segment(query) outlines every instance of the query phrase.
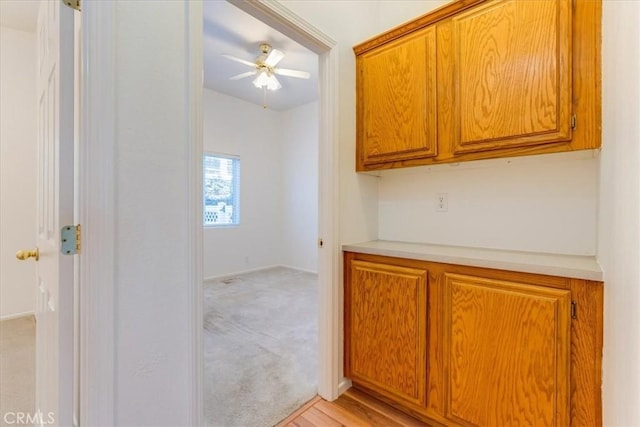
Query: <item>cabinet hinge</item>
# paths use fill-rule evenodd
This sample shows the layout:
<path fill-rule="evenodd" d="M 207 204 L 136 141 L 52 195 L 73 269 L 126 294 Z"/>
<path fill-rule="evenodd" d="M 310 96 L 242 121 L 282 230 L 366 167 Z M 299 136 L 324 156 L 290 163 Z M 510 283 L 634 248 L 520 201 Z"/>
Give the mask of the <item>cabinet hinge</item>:
<path fill-rule="evenodd" d="M 577 319 L 577 305 L 576 301 L 571 301 L 571 318 L 573 319 Z"/>
<path fill-rule="evenodd" d="M 61 253 L 64 255 L 74 255 L 80 253 L 81 245 L 81 225 L 68 225 L 61 228 Z"/>
<path fill-rule="evenodd" d="M 324 244 L 324 242 L 322 238 L 319 238 L 318 241 L 318 246 L 319 248 L 323 248 Z"/>
<path fill-rule="evenodd" d="M 571 129 L 576 129 L 577 123 L 577 118 L 575 114 L 571 116 Z"/>
<path fill-rule="evenodd" d="M 68 6 L 78 11 L 81 11 L 81 0 L 62 0 L 63 3 Z"/>

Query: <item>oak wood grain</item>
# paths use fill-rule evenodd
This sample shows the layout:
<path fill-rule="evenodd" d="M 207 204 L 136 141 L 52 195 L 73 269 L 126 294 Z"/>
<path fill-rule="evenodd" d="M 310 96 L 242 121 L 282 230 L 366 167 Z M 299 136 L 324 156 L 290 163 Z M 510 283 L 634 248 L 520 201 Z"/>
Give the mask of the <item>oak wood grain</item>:
<path fill-rule="evenodd" d="M 282 426 L 289 425 L 297 418 L 301 415 L 308 409 L 314 406 L 314 404 L 323 399 L 319 396 L 315 396 L 315 397 L 303 405 L 295 411 L 288 416 L 277 425 Z"/>
<path fill-rule="evenodd" d="M 572 145 L 575 149 L 593 149 L 601 147 L 602 141 L 602 123 L 601 100 L 602 92 L 601 71 L 602 5 L 601 0 L 574 0 L 572 73 L 573 71 L 573 108 L 577 118 L 577 125 L 573 132 Z"/>
<path fill-rule="evenodd" d="M 571 91 L 571 0 L 506 0 L 488 2 L 452 17 L 452 36 L 450 45 L 438 45 L 439 50 L 449 49 L 453 52 L 448 58 L 453 61 L 454 81 L 454 150 L 458 153 L 567 141 L 571 139 L 572 96 Z"/>
<path fill-rule="evenodd" d="M 345 366 L 345 372 L 353 381 L 398 400 L 424 406 L 426 395 L 426 340 L 427 274 L 425 270 L 377 264 L 353 260 L 348 267 L 350 271 L 350 280 L 345 286 L 345 334 L 348 341 L 348 362 Z"/>
<path fill-rule="evenodd" d="M 569 373 L 570 291 L 560 290 L 486 279 L 481 277 L 446 274 L 444 336 L 446 358 L 447 418 L 463 425 L 486 426 L 522 425 L 569 426 Z"/>
<path fill-rule="evenodd" d="M 377 427 L 381 426 L 390 427 L 422 427 L 435 424 L 427 424 L 404 413 L 366 394 L 351 388 L 333 402 L 328 402 L 318 397 L 312 401 L 310 406 L 306 405 L 298 410 L 277 425 L 277 427 L 335 427 L 339 426 L 352 427 Z"/>
<path fill-rule="evenodd" d="M 602 401 L 601 397 L 602 383 L 603 320 L 603 284 L 599 282 L 585 282 L 578 280 L 572 280 L 571 285 L 572 300 L 576 302 L 576 318 L 572 320 L 571 328 L 571 364 L 573 368 L 571 372 L 571 402 L 580 402 L 580 404 L 571 404 L 571 416 L 572 426 L 602 426 Z"/>
<path fill-rule="evenodd" d="M 326 413 L 315 407 L 311 407 L 306 411 L 302 414 L 301 418 L 310 426 L 342 427 L 344 424 L 328 415 Z"/>
<path fill-rule="evenodd" d="M 357 112 L 356 171 L 366 171 L 497 158 L 533 155 L 599 148 L 601 143 L 601 0 L 488 0 L 484 2 L 453 2 L 440 9 L 387 32 L 353 48 L 357 55 Z M 370 54 L 429 26 L 436 26 L 436 156 L 405 153 L 396 159 L 391 152 L 386 159 L 366 163 L 361 129 L 366 126 L 361 108 L 366 96 L 361 89 L 358 76 L 367 70 L 360 61 L 361 56 Z M 576 128 L 570 129 L 571 118 L 575 114 Z M 474 30 L 481 33 L 476 38 L 470 33 Z M 548 49 L 544 49 L 542 44 L 555 44 Z"/>
<path fill-rule="evenodd" d="M 349 397 L 350 396 L 346 396 L 342 399 L 337 399 L 334 404 L 349 412 L 356 415 L 370 424 L 374 426 L 380 425 L 384 425 L 388 427 L 401 427 L 402 424 L 382 415 L 382 414 L 373 408 Z"/>
<path fill-rule="evenodd" d="M 341 397 L 348 398 L 383 415 L 394 423 L 409 427 L 420 427 L 424 426 L 424 423 L 415 418 L 400 411 L 378 399 L 373 398 L 366 393 L 361 391 L 354 387 L 346 391 Z"/>
<path fill-rule="evenodd" d="M 323 400 L 314 405 L 314 406 L 331 417 L 339 422 L 343 425 L 347 426 L 363 427 L 372 425 L 367 420 L 362 418 L 358 415 L 336 404 L 332 404 Z"/>
<path fill-rule="evenodd" d="M 354 53 L 360 55 L 368 51 L 379 47 L 389 42 L 405 36 L 410 33 L 419 30 L 451 16 L 477 4 L 487 1 L 488 0 L 459 0 L 452 1 L 440 7 L 407 22 L 382 33 L 353 47 Z"/>
<path fill-rule="evenodd" d="M 363 165 L 420 157 L 434 157 L 437 153 L 436 136 L 436 92 L 435 51 L 436 35 L 434 27 L 428 27 L 407 37 L 388 44 L 381 48 L 363 55 L 357 60 L 359 95 L 357 100 L 360 113 L 358 133 L 363 148 L 360 153 Z"/>
<path fill-rule="evenodd" d="M 519 336 L 523 339 L 530 333 L 538 332 L 538 340 L 544 334 L 542 325 L 549 324 L 549 310 L 545 310 L 557 295 L 566 295 L 577 303 L 577 318 L 570 320 L 570 331 L 564 339 L 565 351 L 560 348 L 554 357 L 557 365 L 562 365 L 558 355 L 567 353 L 570 361 L 563 373 L 559 370 L 557 376 L 540 384 L 560 384 L 556 401 L 562 401 L 564 394 L 570 406 L 570 412 L 566 411 L 566 424 L 558 423 L 563 417 L 554 412 L 554 425 L 568 425 L 579 426 L 602 426 L 601 383 L 602 339 L 602 283 L 561 277 L 438 263 L 357 253 L 345 252 L 345 291 L 349 289 L 352 278 L 350 266 L 354 261 L 428 271 L 427 288 L 426 403 L 422 405 L 397 398 L 390 394 L 381 394 L 378 389 L 368 387 L 366 383 L 353 382 L 358 388 L 430 425 L 472 425 L 462 420 L 447 416 L 449 393 L 449 376 L 451 347 L 445 339 L 445 330 L 451 323 L 451 316 L 447 317 L 451 300 L 446 293 L 448 277 L 471 277 L 493 283 L 513 285 L 517 291 L 511 289 L 506 293 L 516 300 L 532 301 L 521 315 L 525 317 L 526 311 L 537 304 L 541 315 L 532 320 L 533 332 L 524 332 Z M 348 326 L 350 299 L 348 292 L 345 297 L 345 370 L 347 377 L 352 336 Z M 570 312 L 564 299 L 563 308 L 557 310 L 556 317 L 563 313 L 566 319 Z M 534 338 L 529 337 L 526 344 L 512 347 L 518 351 L 525 349 Z M 533 368 L 540 370 L 552 363 L 547 360 Z M 523 404 L 514 399 L 508 401 L 515 406 Z M 518 313 L 511 313 L 509 319 L 517 319 Z M 540 288 L 544 290 L 541 297 L 537 293 Z M 526 290 L 534 292 L 533 296 L 528 295 Z M 497 304 L 502 311 L 505 304 Z M 513 320 L 508 327 L 515 328 Z M 525 405 L 532 406 L 527 398 Z M 566 384 L 564 392 L 560 383 Z M 536 405 L 544 400 L 536 399 Z M 484 309 L 478 315 L 483 316 Z"/>
<path fill-rule="evenodd" d="M 427 397 L 426 414 L 435 417 L 443 416 L 445 412 L 446 396 L 445 390 L 443 386 L 444 382 L 444 371 L 445 367 L 444 358 L 444 349 L 442 337 L 443 319 L 442 315 L 444 308 L 443 304 L 444 300 L 442 277 L 442 272 L 429 270 L 429 285 L 427 289 L 428 299 L 428 338 L 427 359 L 428 363 L 427 376 Z"/>

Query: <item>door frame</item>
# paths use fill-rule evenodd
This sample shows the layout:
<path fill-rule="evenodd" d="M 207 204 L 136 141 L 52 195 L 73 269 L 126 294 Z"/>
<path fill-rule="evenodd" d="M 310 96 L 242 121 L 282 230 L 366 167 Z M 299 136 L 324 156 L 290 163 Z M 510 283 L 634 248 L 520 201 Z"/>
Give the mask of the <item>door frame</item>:
<path fill-rule="evenodd" d="M 115 71 L 116 55 L 116 2 L 87 1 L 82 4 L 82 46 L 81 119 L 80 140 L 78 148 L 78 174 L 79 222 L 82 227 L 81 251 L 78 256 L 79 268 L 79 340 L 79 426 L 115 426 L 115 301 L 114 297 L 115 269 L 115 195 L 116 75 Z"/>
<path fill-rule="evenodd" d="M 318 252 L 318 276 L 319 280 L 318 303 L 318 394 L 328 400 L 335 400 L 348 386 L 343 384 L 340 351 L 341 316 L 340 295 L 341 290 L 340 263 L 341 249 L 339 243 L 338 226 L 339 221 L 338 200 L 338 178 L 339 174 L 338 143 L 338 49 L 335 41 L 284 6 L 278 2 L 263 0 L 226 0 L 230 3 L 300 44 L 318 55 L 319 82 L 318 117 L 319 124 L 318 203 L 318 237 L 323 240 L 323 245 Z"/>
<path fill-rule="evenodd" d="M 115 197 L 116 73 L 116 2 L 92 2 L 83 2 L 82 51 L 83 65 L 81 135 L 79 147 L 79 220 L 82 225 L 82 249 L 79 257 L 80 271 L 80 381 L 79 405 L 80 425 L 115 425 L 115 304 L 114 294 L 115 272 Z M 339 194 L 338 133 L 338 51 L 336 42 L 279 3 L 265 0 L 227 0 L 306 47 L 319 55 L 319 235 L 325 244 L 319 252 L 318 393 L 327 400 L 334 400 L 351 383 L 343 378 L 341 366 L 341 282 L 338 198 Z M 202 69 L 203 21 L 202 1 L 185 0 L 185 42 L 188 46 L 185 61 L 189 77 L 185 100 L 189 122 L 187 155 L 192 166 L 189 178 L 189 258 L 191 266 L 191 288 L 187 289 L 192 315 L 189 322 L 189 376 L 191 409 L 189 425 L 203 425 L 203 369 L 202 209 L 202 154 L 203 138 Z"/>

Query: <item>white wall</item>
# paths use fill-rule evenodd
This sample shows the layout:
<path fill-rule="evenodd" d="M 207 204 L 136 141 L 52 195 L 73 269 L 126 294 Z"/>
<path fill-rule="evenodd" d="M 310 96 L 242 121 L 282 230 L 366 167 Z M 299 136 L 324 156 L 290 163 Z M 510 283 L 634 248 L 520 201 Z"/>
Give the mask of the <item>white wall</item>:
<path fill-rule="evenodd" d="M 596 229 L 598 160 L 590 154 L 570 154 L 528 157 L 499 161 L 480 161 L 463 163 L 456 167 L 447 165 L 412 168 L 400 171 L 383 172 L 379 182 L 379 239 L 530 251 L 586 255 L 594 255 L 596 250 Z M 420 15 L 445 3 L 439 0 L 405 1 L 384 1 L 380 2 L 379 21 L 383 31 Z M 437 193 L 448 193 L 448 212 L 435 212 L 435 202 Z"/>
<path fill-rule="evenodd" d="M 188 289 L 193 286 L 190 258 L 191 247 L 188 212 L 189 178 L 191 165 L 188 159 L 187 82 L 188 75 L 185 62 L 187 57 L 185 1 L 122 1 L 116 1 L 115 67 L 116 82 L 115 217 L 116 236 L 114 252 L 116 265 L 114 286 L 115 308 L 114 342 L 115 366 L 115 426 L 181 426 L 187 424 L 193 403 L 189 397 L 192 372 L 189 368 L 192 342 L 189 327 L 192 315 Z"/>
<path fill-rule="evenodd" d="M 380 0 L 378 3 L 379 10 L 378 19 L 379 32 L 385 31 L 402 24 L 428 12 L 449 2 L 448 0 Z"/>
<path fill-rule="evenodd" d="M 378 231 L 377 208 L 377 183 L 375 177 L 355 173 L 355 58 L 352 50 L 352 46 L 373 36 L 382 29 L 379 26 L 379 2 L 360 0 L 332 1 L 316 1 L 282 0 L 282 4 L 333 39 L 337 44 L 335 48 L 338 54 L 338 128 L 339 166 L 340 172 L 338 177 L 340 217 L 339 224 L 339 243 L 369 240 L 377 238 Z"/>
<path fill-rule="evenodd" d="M 180 224 L 186 223 L 188 165 L 185 157 L 188 125 L 185 120 L 186 74 L 183 65 L 186 57 L 183 2 L 118 2 L 117 64 L 118 101 L 116 217 L 117 234 L 116 315 L 116 425 L 185 425 L 192 402 L 188 402 L 188 338 L 187 327 L 191 314 L 185 290 L 188 286 L 188 234 Z M 603 149 L 601 190 L 604 194 L 600 205 L 608 207 L 601 212 L 599 253 L 607 276 L 607 302 L 605 338 L 605 420 L 608 425 L 638 425 L 637 388 L 638 333 L 637 308 L 638 301 L 637 246 L 625 239 L 624 231 L 637 240 L 637 188 L 639 162 L 614 146 L 622 141 L 638 142 L 637 127 L 638 107 L 631 98 L 618 108 L 619 99 L 638 95 L 630 83 L 637 74 L 630 64 L 617 65 L 634 51 L 637 59 L 637 3 L 605 1 L 605 56 L 613 62 L 605 79 L 605 98 L 612 87 L 619 87 L 613 99 L 605 99 L 605 146 L 609 141 L 609 154 Z M 376 238 L 378 234 L 377 178 L 355 173 L 355 67 L 351 46 L 379 32 L 380 10 L 376 2 L 354 1 L 336 2 L 282 1 L 285 5 L 337 41 L 339 56 L 339 116 L 341 241 L 360 241 Z M 614 30 L 620 30 L 619 36 L 612 37 Z M 155 211 L 163 215 L 150 216 Z"/>
<path fill-rule="evenodd" d="M 600 155 L 593 160 L 569 157 L 544 168 L 544 185 L 536 185 L 534 177 L 533 164 L 516 167 L 525 169 L 517 174 L 510 172 L 510 166 L 497 162 L 483 170 L 447 171 L 447 166 L 421 173 L 422 177 L 404 182 L 411 186 L 401 201 L 446 228 L 453 225 L 452 216 L 459 216 L 460 212 L 451 212 L 462 201 L 469 214 L 465 219 L 477 224 L 479 219 L 494 215 L 505 221 L 503 225 L 490 219 L 489 230 L 505 229 L 498 242 L 482 229 L 469 230 L 470 236 L 453 235 L 453 244 L 488 244 L 514 248 L 520 245 L 509 233 L 515 232 L 522 240 L 526 249 L 559 251 L 567 253 L 593 253 L 594 246 L 605 275 L 605 285 L 603 385 L 604 426 L 640 426 L 640 406 L 637 401 L 640 393 L 640 316 L 638 309 L 640 301 L 640 131 L 638 118 L 640 113 L 640 2 L 605 0 L 603 6 L 603 147 Z M 380 237 L 407 237 L 405 230 L 394 228 L 385 199 L 390 199 L 394 189 L 400 189 L 397 177 L 390 175 L 380 179 Z M 396 1 L 381 1 L 380 6 L 380 20 L 387 28 L 419 14 L 420 4 L 427 5 L 427 1 L 404 1 L 401 8 Z M 515 204 L 486 189 L 486 185 L 495 185 L 496 177 L 515 180 L 525 186 Z M 449 177 L 454 180 L 450 194 L 450 215 L 434 214 L 433 209 L 433 194 L 447 188 Z M 512 220 L 507 214 L 512 210 L 533 225 L 531 232 L 514 229 Z M 446 242 L 437 227 L 423 224 L 421 240 L 437 237 L 440 242 Z M 562 184 L 555 188 L 549 186 L 548 179 L 562 179 Z M 459 180 L 466 177 L 470 187 L 461 187 Z M 527 205 L 532 209 L 532 215 L 522 211 Z M 575 177 L 582 177 L 585 182 L 577 182 Z M 495 209 L 488 206 L 487 197 Z M 504 195 L 514 196 L 513 190 Z M 594 194 L 594 175 L 597 180 Z M 559 210 L 552 209 L 559 203 Z M 541 233 L 543 240 L 534 233 Z"/>
<path fill-rule="evenodd" d="M 282 113 L 282 168 L 283 180 L 282 230 L 284 242 L 282 256 L 283 264 L 308 271 L 317 272 L 318 250 L 317 244 L 318 234 L 318 108 L 317 101 L 286 111 Z"/>
<path fill-rule="evenodd" d="M 605 426 L 640 426 L 640 364 L 640 244 L 640 108 L 640 1 L 603 1 L 603 145 L 600 164 L 600 194 L 598 258 L 605 274 L 604 299 L 605 303 L 604 316 L 603 406 Z"/>
<path fill-rule="evenodd" d="M 114 343 L 115 365 L 115 426 L 180 426 L 186 424 L 193 406 L 189 385 L 193 380 L 189 357 L 191 345 L 189 327 L 192 314 L 188 299 L 192 266 L 188 258 L 191 242 L 187 214 L 190 167 L 187 160 L 189 127 L 186 117 L 187 71 L 184 65 L 188 56 L 184 0 L 158 2 L 153 0 L 129 2 L 117 0 L 115 13 L 116 29 L 115 40 L 116 110 L 115 225 L 117 232 L 114 251 L 116 264 L 114 286 L 115 308 Z M 377 9 L 375 2 L 303 2 L 288 3 L 293 10 L 337 41 L 339 57 L 338 103 L 340 162 L 341 240 L 365 240 L 377 237 L 377 178 L 355 174 L 355 66 L 351 46 L 376 33 Z"/>
<path fill-rule="evenodd" d="M 451 165 L 411 168 L 383 173 L 379 185 L 379 239 L 515 250 L 584 255 L 596 255 L 596 228 L 598 160 L 590 150 L 584 152 L 525 157 L 502 160 L 487 160 Z M 436 213 L 436 198 L 438 193 L 446 193 L 448 198 L 448 211 Z"/>
<path fill-rule="evenodd" d="M 278 265 L 317 272 L 317 195 L 318 129 L 317 102 L 282 112 L 275 111 L 207 89 L 204 89 L 204 152 L 240 155 L 240 226 L 204 227 L 204 278 L 210 278 Z"/>
<path fill-rule="evenodd" d="M 0 319 L 34 312 L 35 306 L 35 297 L 36 281 L 34 261 L 18 261 L 15 257 L 15 252 L 20 249 L 31 249 L 35 247 L 36 205 L 36 132 L 37 126 L 36 103 L 36 67 L 35 34 L 4 27 L 0 27 Z"/>
<path fill-rule="evenodd" d="M 281 138 L 282 122 L 281 113 L 206 89 L 204 93 L 204 152 L 240 155 L 240 226 L 218 227 L 204 227 L 204 277 L 209 278 L 259 268 L 282 264 L 282 145 Z"/>

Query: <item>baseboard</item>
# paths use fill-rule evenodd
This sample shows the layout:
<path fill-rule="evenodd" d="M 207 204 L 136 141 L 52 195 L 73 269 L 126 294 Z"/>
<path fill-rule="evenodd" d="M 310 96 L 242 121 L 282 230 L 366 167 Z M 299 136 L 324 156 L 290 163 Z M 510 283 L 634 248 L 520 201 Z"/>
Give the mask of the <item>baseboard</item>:
<path fill-rule="evenodd" d="M 317 272 L 282 264 L 275 264 L 273 265 L 265 266 L 257 268 L 239 271 L 215 276 L 211 276 L 204 278 L 204 282 L 229 278 L 244 274 L 252 273 L 275 268 L 281 267 L 312 274 L 317 274 Z"/>
<path fill-rule="evenodd" d="M 298 271 L 311 274 L 319 274 L 317 273 L 319 272 L 292 266 L 283 264 L 278 266 L 282 267 Z"/>
<path fill-rule="evenodd" d="M 338 396 L 342 394 L 350 388 L 352 387 L 352 382 L 351 380 L 347 378 L 343 378 L 340 382 L 338 386 Z"/>
<path fill-rule="evenodd" d="M 8 315 L 2 316 L 0 316 L 0 321 L 17 319 L 20 318 L 34 316 L 36 312 L 30 311 L 26 312 Z"/>
<path fill-rule="evenodd" d="M 278 264 L 266 266 L 250 269 L 229 273 L 223 274 L 224 275 L 211 276 L 204 278 L 204 282 L 215 280 L 217 280 L 234 277 L 239 275 L 257 272 L 274 268 L 282 266 Z"/>

